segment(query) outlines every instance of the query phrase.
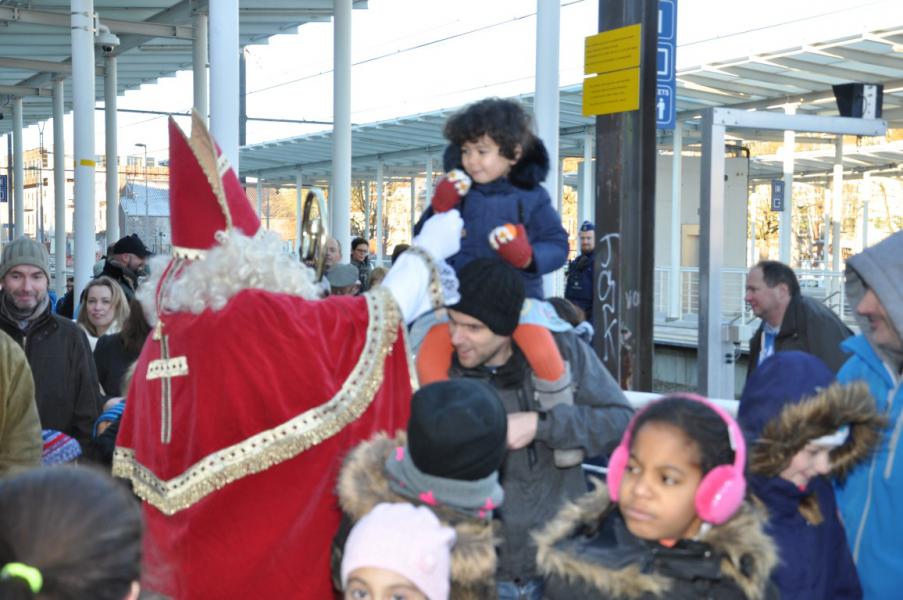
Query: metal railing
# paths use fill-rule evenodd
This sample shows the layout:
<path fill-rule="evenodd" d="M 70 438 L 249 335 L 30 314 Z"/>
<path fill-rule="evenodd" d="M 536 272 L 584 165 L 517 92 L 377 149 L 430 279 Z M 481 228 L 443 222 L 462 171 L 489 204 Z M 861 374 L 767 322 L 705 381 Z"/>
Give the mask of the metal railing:
<path fill-rule="evenodd" d="M 853 313 L 846 301 L 843 272 L 838 272 L 819 270 L 796 270 L 803 294 L 822 301 L 847 323 L 853 323 Z M 723 268 L 722 273 L 722 319 L 726 321 L 741 320 L 746 324 L 756 319 L 745 302 L 745 281 L 748 270 L 744 268 Z M 680 272 L 680 287 L 678 319 L 694 318 L 698 315 L 699 305 L 699 269 L 694 267 L 681 267 Z M 672 282 L 670 267 L 656 267 L 654 281 L 654 307 L 657 318 L 674 317 L 669 314 L 669 298 Z"/>

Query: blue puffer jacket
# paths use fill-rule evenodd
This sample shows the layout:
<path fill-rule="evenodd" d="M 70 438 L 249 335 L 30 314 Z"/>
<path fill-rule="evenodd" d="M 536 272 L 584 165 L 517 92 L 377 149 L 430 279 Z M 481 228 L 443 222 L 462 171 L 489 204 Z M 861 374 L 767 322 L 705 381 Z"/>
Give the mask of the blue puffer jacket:
<path fill-rule="evenodd" d="M 488 243 L 489 234 L 494 228 L 508 223 L 524 225 L 533 251 L 533 264 L 530 269 L 521 271 L 527 297 L 543 298 L 542 275 L 556 270 L 565 264 L 569 247 L 567 233 L 562 226 L 560 216 L 552 206 L 549 195 L 540 184 L 548 174 L 549 162 L 545 148 L 539 140 L 533 149 L 526 150 L 524 156 L 512 169 L 508 176 L 486 184 L 474 184 L 459 206 L 465 226 L 460 251 L 447 261 L 457 271 L 475 258 L 499 256 Z M 445 151 L 444 166 L 446 171 L 456 168 L 462 169 L 459 147 L 450 144 Z M 415 228 L 415 236 L 419 231 L 423 222 L 433 214 L 432 208 L 427 207 Z"/>

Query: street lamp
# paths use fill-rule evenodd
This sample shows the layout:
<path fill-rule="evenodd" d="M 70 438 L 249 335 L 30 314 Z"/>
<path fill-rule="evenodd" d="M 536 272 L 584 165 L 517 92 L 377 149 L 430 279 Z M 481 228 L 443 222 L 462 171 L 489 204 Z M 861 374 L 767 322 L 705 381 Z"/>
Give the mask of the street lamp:
<path fill-rule="evenodd" d="M 135 146 L 143 148 L 144 154 L 144 164 L 145 186 L 145 219 L 142 231 L 144 240 L 148 239 L 147 233 L 148 229 L 149 219 L 148 196 L 148 176 L 147 153 L 147 145 L 144 143 L 136 143 Z"/>

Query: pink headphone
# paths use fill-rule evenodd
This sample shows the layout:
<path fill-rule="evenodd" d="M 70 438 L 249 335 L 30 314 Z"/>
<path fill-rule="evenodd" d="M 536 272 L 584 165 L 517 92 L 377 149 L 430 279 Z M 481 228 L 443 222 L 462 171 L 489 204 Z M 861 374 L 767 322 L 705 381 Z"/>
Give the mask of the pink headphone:
<path fill-rule="evenodd" d="M 727 426 L 730 444 L 735 454 L 734 463 L 730 465 L 721 465 L 708 472 L 700 483 L 695 496 L 696 514 L 704 521 L 716 525 L 726 522 L 740 507 L 744 499 L 746 487 L 744 472 L 746 453 L 744 437 L 735 420 L 723 409 L 702 397 L 694 394 L 680 394 L 679 397 L 699 402 L 707 406 L 720 416 Z M 634 416 L 625 432 L 619 445 L 614 451 L 609 461 L 607 476 L 607 484 L 612 501 L 618 502 L 620 485 L 629 461 L 631 440 L 634 424 L 643 411 Z"/>

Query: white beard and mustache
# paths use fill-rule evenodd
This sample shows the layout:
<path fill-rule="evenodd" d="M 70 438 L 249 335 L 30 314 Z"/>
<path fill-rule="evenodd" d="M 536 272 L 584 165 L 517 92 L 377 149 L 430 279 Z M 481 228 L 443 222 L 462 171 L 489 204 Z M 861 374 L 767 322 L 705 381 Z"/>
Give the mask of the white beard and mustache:
<path fill-rule="evenodd" d="M 207 252 L 204 258 L 185 262 L 175 274 L 160 295 L 162 307 L 156 307 L 156 290 L 169 262 L 181 260 L 165 255 L 158 256 L 150 260 L 151 276 L 139 288 L 137 294 L 148 321 L 152 326 L 156 324 L 158 311 L 167 312 L 188 312 L 199 314 L 207 309 L 221 310 L 235 294 L 246 289 L 257 289 L 298 296 L 311 300 L 320 299 L 322 289 L 315 283 L 313 271 L 283 251 L 282 241 L 275 233 L 262 230 L 255 236 L 249 237 L 234 229 L 230 233 L 218 232 L 216 236 L 219 243 Z"/>

